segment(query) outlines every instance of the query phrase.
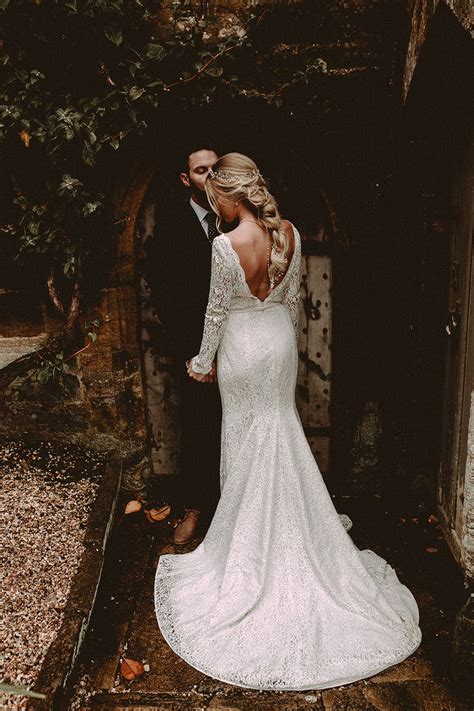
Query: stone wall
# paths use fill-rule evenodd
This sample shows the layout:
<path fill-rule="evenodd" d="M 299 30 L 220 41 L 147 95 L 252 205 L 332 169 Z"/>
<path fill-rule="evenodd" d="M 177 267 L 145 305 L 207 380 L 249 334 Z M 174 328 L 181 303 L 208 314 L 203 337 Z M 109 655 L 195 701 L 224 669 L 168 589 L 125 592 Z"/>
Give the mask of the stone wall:
<path fill-rule="evenodd" d="M 435 13 L 440 10 L 442 6 L 447 6 L 467 32 L 474 36 L 474 29 L 472 13 L 472 4 L 470 0 L 409 0 L 408 11 L 410 27 L 410 37 L 406 54 L 403 81 L 402 101 L 404 102 L 407 96 L 416 65 L 429 32 L 430 23 Z"/>

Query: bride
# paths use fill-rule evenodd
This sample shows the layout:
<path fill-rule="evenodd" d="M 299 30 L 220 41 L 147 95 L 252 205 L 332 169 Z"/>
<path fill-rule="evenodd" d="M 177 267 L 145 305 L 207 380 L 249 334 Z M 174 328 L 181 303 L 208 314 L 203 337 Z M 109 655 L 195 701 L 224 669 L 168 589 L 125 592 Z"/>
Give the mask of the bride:
<path fill-rule="evenodd" d="M 169 646 L 191 666 L 213 678 L 242 687 L 271 690 L 310 690 L 342 685 L 373 675 L 407 658 L 420 645 L 419 611 L 414 597 L 385 560 L 371 550 L 358 550 L 347 531 L 351 525 L 349 517 L 337 513 L 306 439 L 295 403 L 298 358 L 297 343 L 300 285 L 301 240 L 297 228 L 280 217 L 276 204 L 253 160 L 237 152 L 221 156 L 206 178 L 207 199 L 219 218 L 239 223 L 234 231 L 215 237 L 212 246 L 212 275 L 200 352 L 187 363 L 189 376 L 204 382 L 209 378 L 217 351 L 217 373 L 223 409 L 219 504 L 204 539 L 193 552 L 161 555 L 156 569 L 154 598 L 158 625 Z"/>

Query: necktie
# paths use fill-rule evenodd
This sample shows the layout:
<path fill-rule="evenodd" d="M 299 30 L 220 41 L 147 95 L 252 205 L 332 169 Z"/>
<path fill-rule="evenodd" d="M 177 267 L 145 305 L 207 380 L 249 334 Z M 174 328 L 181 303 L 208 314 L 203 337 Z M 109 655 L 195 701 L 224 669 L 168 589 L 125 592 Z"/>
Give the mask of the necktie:
<path fill-rule="evenodd" d="M 216 226 L 216 214 L 210 210 L 204 218 L 208 224 L 208 239 L 211 243 L 215 237 L 219 234 L 219 232 Z"/>

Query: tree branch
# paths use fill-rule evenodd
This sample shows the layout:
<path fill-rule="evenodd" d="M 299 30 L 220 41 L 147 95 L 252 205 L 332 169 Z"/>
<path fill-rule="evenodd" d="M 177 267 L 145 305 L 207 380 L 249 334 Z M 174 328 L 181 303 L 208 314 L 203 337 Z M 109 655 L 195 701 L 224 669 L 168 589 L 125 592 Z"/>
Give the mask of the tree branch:
<path fill-rule="evenodd" d="M 79 284 L 76 280 L 74 287 L 69 309 L 64 328 L 65 335 L 69 338 L 72 333 L 74 325 L 79 315 L 80 311 L 80 301 L 81 301 Z"/>
<path fill-rule="evenodd" d="M 54 282 L 54 273 L 52 268 L 51 268 L 47 281 L 48 292 L 51 300 L 54 305 L 59 312 L 64 316 L 64 307 L 59 298 Z"/>
<path fill-rule="evenodd" d="M 165 85 L 163 88 L 164 91 L 169 91 L 172 87 L 183 84 L 193 81 L 199 77 L 202 72 L 204 72 L 207 67 L 226 53 L 240 46 L 242 42 L 238 43 L 220 51 L 220 52 L 213 56 L 193 75 L 184 79 L 181 79 L 170 84 Z"/>

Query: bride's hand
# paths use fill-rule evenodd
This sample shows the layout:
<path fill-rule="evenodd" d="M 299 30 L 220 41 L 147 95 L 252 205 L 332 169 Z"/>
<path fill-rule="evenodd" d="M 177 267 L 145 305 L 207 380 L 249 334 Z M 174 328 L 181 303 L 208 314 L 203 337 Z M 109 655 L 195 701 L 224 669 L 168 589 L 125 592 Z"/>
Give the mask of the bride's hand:
<path fill-rule="evenodd" d="M 198 381 L 199 382 L 209 382 L 209 380 L 210 374 L 205 374 L 197 373 L 193 371 L 189 361 L 186 361 L 187 372 L 190 377 Z"/>

